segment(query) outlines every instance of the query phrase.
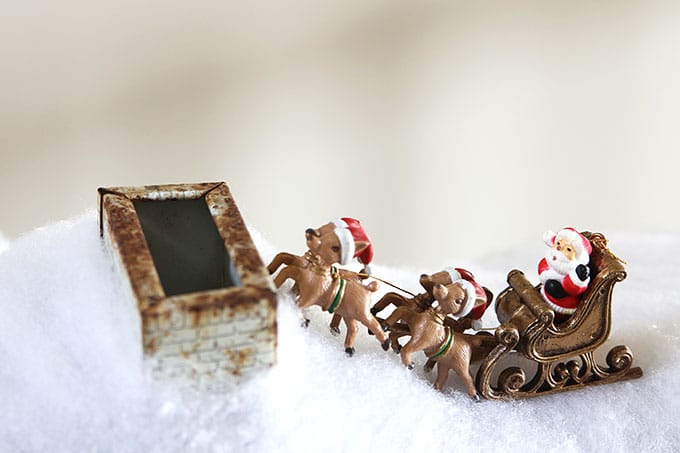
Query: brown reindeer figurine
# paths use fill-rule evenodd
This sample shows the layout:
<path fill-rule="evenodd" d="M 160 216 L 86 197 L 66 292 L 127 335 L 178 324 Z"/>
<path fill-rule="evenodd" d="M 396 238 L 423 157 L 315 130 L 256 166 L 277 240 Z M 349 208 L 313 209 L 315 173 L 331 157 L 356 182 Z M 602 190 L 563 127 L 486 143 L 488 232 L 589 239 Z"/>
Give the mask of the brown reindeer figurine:
<path fill-rule="evenodd" d="M 397 307 L 406 305 L 413 308 L 416 307 L 422 311 L 430 307 L 434 301 L 432 293 L 432 288 L 436 283 L 447 284 L 452 283 L 451 274 L 446 270 L 431 275 L 425 274 L 421 274 L 419 282 L 427 292 L 416 295 L 409 299 L 401 294 L 394 292 L 386 293 L 371 309 L 371 313 L 376 315 L 391 304 Z"/>
<path fill-rule="evenodd" d="M 433 294 L 433 289 L 436 284 L 448 285 L 457 281 L 468 293 L 466 308 L 458 314 L 458 319 L 447 316 L 444 322 L 455 330 L 462 332 L 471 328 L 477 330 L 481 329 L 481 318 L 494 296 L 487 288 L 483 287 L 476 282 L 472 273 L 462 268 L 448 267 L 442 271 L 430 275 L 422 274 L 419 281 L 426 292 L 409 298 L 394 292 L 387 293 L 374 305 L 370 312 L 375 315 L 391 304 L 397 307 L 408 307 L 415 311 L 424 311 L 431 307 L 436 300 Z M 389 326 L 390 330 L 389 337 L 394 351 L 399 353 L 400 347 L 397 339 L 409 334 L 408 327 L 402 323 L 397 323 Z"/>
<path fill-rule="evenodd" d="M 335 264 L 348 264 L 352 258 L 356 257 L 366 266 L 371 262 L 373 255 L 372 245 L 359 220 L 345 217 L 326 224 L 317 229 L 311 228 L 304 231 L 308 250 L 302 257 L 286 253 L 279 253 L 268 266 L 268 270 L 273 275 L 281 265 L 286 265 L 273 280 L 278 288 L 288 279 L 295 281 L 294 290 L 298 295 L 297 304 L 301 309 L 316 305 L 329 312 L 341 316 L 346 325 L 345 352 L 351 357 L 355 351 L 353 346 L 359 330 L 359 323 L 363 324 L 376 335 L 384 350 L 389 349 L 389 341 L 380 324 L 370 312 L 371 293 L 377 290 L 378 283 L 374 281 L 367 285 L 362 284 L 362 280 L 356 273 L 336 268 Z"/>
<path fill-rule="evenodd" d="M 421 311 L 405 305 L 397 308 L 384 322 L 389 326 L 403 320 L 408 327 L 411 338 L 400 351 L 402 361 L 409 369 L 413 368 L 412 354 L 422 350 L 428 358 L 428 362 L 437 361 L 437 376 L 434 387 L 440 391 L 447 380 L 451 369 L 462 379 L 469 395 L 475 399 L 479 399 L 469 369 L 471 360 L 483 357 L 490 351 L 494 344 L 491 336 L 466 335 L 444 322 L 449 315 L 462 316 L 469 313 L 476 302 L 476 291 L 467 280 L 460 279 L 447 285 L 435 284 L 432 288 L 432 294 L 437 303 L 435 307 Z"/>

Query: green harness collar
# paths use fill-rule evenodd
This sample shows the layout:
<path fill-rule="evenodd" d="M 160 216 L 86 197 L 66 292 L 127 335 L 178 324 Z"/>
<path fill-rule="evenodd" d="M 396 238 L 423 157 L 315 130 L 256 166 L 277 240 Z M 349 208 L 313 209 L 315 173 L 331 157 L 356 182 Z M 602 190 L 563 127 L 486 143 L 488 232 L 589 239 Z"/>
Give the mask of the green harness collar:
<path fill-rule="evenodd" d="M 344 296 L 345 286 L 345 279 L 339 276 L 339 284 L 337 290 L 335 294 L 332 302 L 327 311 L 332 314 L 337 308 L 339 306 L 343 296 Z M 335 266 L 332 266 L 331 271 L 332 269 L 331 275 L 335 276 L 338 275 Z"/>
<path fill-rule="evenodd" d="M 449 327 L 447 327 L 447 331 L 448 333 L 446 341 L 436 354 L 430 357 L 432 359 L 436 359 L 447 352 L 451 347 L 453 343 L 453 330 Z"/>

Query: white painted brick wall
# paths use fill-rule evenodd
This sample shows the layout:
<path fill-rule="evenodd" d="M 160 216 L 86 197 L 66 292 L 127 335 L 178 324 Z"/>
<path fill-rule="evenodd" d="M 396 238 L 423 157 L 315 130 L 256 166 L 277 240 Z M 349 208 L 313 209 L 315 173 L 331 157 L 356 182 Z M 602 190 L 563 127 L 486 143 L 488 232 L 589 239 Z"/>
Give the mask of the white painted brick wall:
<path fill-rule="evenodd" d="M 212 309 L 200 315 L 200 326 L 193 326 L 195 316 L 190 313 L 174 312 L 169 316 L 145 320 L 143 336 L 145 345 L 154 345 L 156 350 L 153 363 L 153 377 L 190 378 L 195 379 L 202 387 L 219 388 L 218 382 L 228 376 L 248 374 L 253 371 L 273 365 L 275 361 L 276 332 L 273 327 L 276 320 L 276 313 L 269 309 L 269 301 L 263 300 L 254 304 L 247 310 L 233 311 L 228 308 L 224 310 Z"/>

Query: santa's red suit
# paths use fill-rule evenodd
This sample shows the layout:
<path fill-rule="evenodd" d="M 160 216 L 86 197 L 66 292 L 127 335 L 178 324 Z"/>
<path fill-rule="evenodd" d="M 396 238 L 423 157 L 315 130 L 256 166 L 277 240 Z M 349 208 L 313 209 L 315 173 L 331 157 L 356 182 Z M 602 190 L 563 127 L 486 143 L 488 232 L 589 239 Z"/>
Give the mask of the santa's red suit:
<path fill-rule="evenodd" d="M 482 326 L 481 319 L 488 305 L 487 295 L 482 286 L 476 282 L 473 274 L 467 270 L 462 268 L 446 268 L 445 270 L 449 273 L 452 283 L 458 282 L 465 290 L 467 294 L 466 302 L 459 315 L 459 318 L 467 317 L 472 319 L 472 329 L 479 330 Z"/>
<path fill-rule="evenodd" d="M 555 311 L 557 316 L 562 318 L 567 317 L 574 313 L 579 302 L 579 297 L 587 288 L 590 280 L 588 276 L 584 279 L 578 275 L 577 269 L 580 265 L 587 266 L 592 248 L 589 241 L 574 229 L 569 227 L 561 230 L 557 233 L 547 232 L 544 237 L 545 242 L 550 248 L 546 253 L 546 257 L 541 260 L 538 265 L 539 280 L 545 285 L 540 289 L 542 294 L 551 307 Z M 554 297 L 546 291 L 546 286 L 550 280 L 559 282 L 565 294 L 561 297 Z M 566 239 L 570 246 L 574 248 L 574 256 L 572 260 L 568 260 L 564 255 L 564 251 L 556 246 L 556 241 Z"/>
<path fill-rule="evenodd" d="M 551 275 L 552 268 L 548 264 L 544 257 L 539 263 L 538 268 L 539 277 L 550 277 L 545 280 L 552 279 L 557 280 L 561 283 L 563 288 L 568 295 L 560 299 L 554 298 L 545 292 L 545 288 L 541 287 L 541 292 L 554 310 L 559 313 L 570 315 L 574 313 L 579 300 L 579 296 L 588 288 L 588 281 L 582 282 L 577 276 L 573 277 L 571 275 L 573 271 L 568 274 L 559 276 L 559 279 L 553 277 L 557 275 Z"/>

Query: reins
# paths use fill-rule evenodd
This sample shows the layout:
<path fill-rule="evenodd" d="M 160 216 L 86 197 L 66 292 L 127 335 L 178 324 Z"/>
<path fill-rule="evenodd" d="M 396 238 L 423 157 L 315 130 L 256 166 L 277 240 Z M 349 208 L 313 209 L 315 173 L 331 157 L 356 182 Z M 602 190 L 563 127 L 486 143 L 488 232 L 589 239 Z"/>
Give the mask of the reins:
<path fill-rule="evenodd" d="M 352 272 L 361 277 L 370 278 L 372 278 L 388 285 L 413 297 L 416 297 L 417 295 L 394 284 L 388 281 L 378 277 L 375 277 L 374 275 L 361 272 L 357 272 L 349 271 L 347 272 Z"/>
<path fill-rule="evenodd" d="M 417 295 L 393 283 L 379 277 L 363 272 L 355 272 L 347 269 L 343 269 L 344 272 L 352 273 L 363 278 L 371 278 L 394 288 L 415 298 Z M 333 313 L 341 301 L 344 294 L 344 285 L 345 281 L 341 278 L 340 285 L 328 310 L 329 313 Z M 315 262 L 311 259 L 314 256 L 309 251 L 305 254 L 305 258 L 312 264 Z M 489 327 L 485 328 L 475 329 L 481 331 L 495 331 L 497 327 Z M 435 321 L 443 325 L 443 318 L 442 318 L 433 313 L 436 317 Z M 331 274 L 335 274 L 340 270 L 332 266 Z"/>
<path fill-rule="evenodd" d="M 392 283 L 386 280 L 372 275 L 367 273 L 361 272 L 355 272 L 347 269 L 343 269 L 344 272 L 352 273 L 360 277 L 369 278 L 369 277 L 386 284 L 413 297 L 417 295 Z M 308 250 L 302 257 L 309 262 L 311 266 L 318 266 L 318 256 Z M 338 269 L 333 266 L 330 268 L 332 269 L 331 274 L 337 273 Z"/>
<path fill-rule="evenodd" d="M 394 284 L 388 281 L 370 274 L 345 270 L 347 272 L 351 272 L 361 277 L 368 278 L 372 278 L 376 280 L 386 284 L 415 298 L 417 295 Z M 497 327 L 485 327 L 475 330 L 482 331 L 496 331 Z M 437 315 L 433 313 L 433 315 L 437 317 L 436 322 L 443 325 L 443 318 L 441 318 Z"/>

